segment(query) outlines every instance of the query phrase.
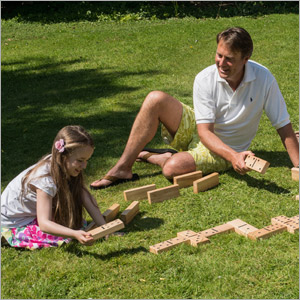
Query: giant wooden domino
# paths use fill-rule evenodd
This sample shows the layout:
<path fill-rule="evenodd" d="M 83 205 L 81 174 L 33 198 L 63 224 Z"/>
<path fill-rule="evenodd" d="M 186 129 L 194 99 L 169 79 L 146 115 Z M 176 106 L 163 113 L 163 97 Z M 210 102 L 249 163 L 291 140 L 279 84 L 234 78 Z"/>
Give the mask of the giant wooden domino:
<path fill-rule="evenodd" d="M 254 156 L 248 155 L 245 160 L 246 166 L 251 169 L 256 171 L 262 174 L 265 174 L 266 171 L 270 164 L 270 163 L 262 159 L 258 158 Z"/>
<path fill-rule="evenodd" d="M 271 219 L 271 223 L 274 225 L 279 224 L 284 225 L 287 227 L 287 231 L 291 233 L 295 233 L 295 232 L 299 231 L 299 216 L 297 219 L 297 216 L 292 218 L 288 218 L 285 216 L 279 216 Z"/>
<path fill-rule="evenodd" d="M 177 237 L 183 238 L 186 239 L 186 243 L 196 247 L 200 244 L 200 245 L 205 244 L 210 242 L 208 238 L 201 234 L 197 234 L 196 232 L 190 230 L 186 230 L 186 231 L 179 232 L 177 233 Z"/>
<path fill-rule="evenodd" d="M 123 193 L 126 201 L 139 200 L 147 199 L 148 196 L 147 193 L 149 191 L 157 189 L 155 184 L 150 184 L 152 185 L 148 185 L 132 189 L 124 191 Z"/>
<path fill-rule="evenodd" d="M 122 213 L 120 217 L 120 218 L 126 225 L 131 222 L 134 217 L 139 213 L 139 201 L 133 201 Z"/>
<path fill-rule="evenodd" d="M 157 254 L 161 252 L 166 251 L 180 244 L 185 243 L 196 247 L 203 244 L 211 242 L 208 237 L 221 233 L 229 232 L 234 231 L 239 234 L 243 235 L 253 240 L 265 239 L 275 234 L 280 232 L 287 231 L 293 233 L 299 230 L 299 215 L 288 218 L 284 216 L 279 216 L 271 219 L 272 225 L 267 226 L 261 229 L 258 229 L 247 223 L 239 219 L 234 220 L 218 226 L 205 230 L 198 232 L 198 233 L 191 230 L 187 230 L 183 231 L 177 233 L 177 237 L 168 240 L 157 244 L 150 247 L 150 252 Z"/>
<path fill-rule="evenodd" d="M 175 176 L 173 179 L 174 184 L 178 184 L 180 189 L 181 188 L 191 186 L 192 186 L 194 181 L 198 179 L 202 178 L 202 171 L 197 171 L 189 173 L 183 175 Z"/>
<path fill-rule="evenodd" d="M 110 207 L 102 214 L 104 218 L 107 223 L 113 220 L 114 220 L 118 213 L 120 208 L 120 205 L 116 203 L 114 204 Z"/>
<path fill-rule="evenodd" d="M 95 226 L 96 228 L 96 223 L 93 221 L 91 221 L 91 222 L 88 226 L 84 228 L 84 232 L 85 230 L 86 232 L 93 229 Z"/>
<path fill-rule="evenodd" d="M 156 244 L 152 246 L 150 246 L 150 252 L 157 254 L 161 252 L 166 251 L 174 247 L 187 241 L 187 239 L 186 238 L 176 237 L 160 243 Z"/>
<path fill-rule="evenodd" d="M 209 175 L 199 179 L 193 182 L 193 189 L 194 193 L 197 193 L 205 191 L 219 184 L 219 174 L 216 172 Z"/>
<path fill-rule="evenodd" d="M 286 231 L 287 229 L 286 225 L 277 224 L 275 225 L 270 225 L 263 228 L 255 231 L 248 234 L 248 238 L 252 239 L 253 240 L 269 238 L 270 236 L 283 231 Z"/>
<path fill-rule="evenodd" d="M 95 240 L 96 240 L 124 228 L 124 223 L 119 219 L 113 221 L 98 227 L 90 231 L 87 232 L 90 233 L 94 239 Z"/>
<path fill-rule="evenodd" d="M 292 180 L 299 181 L 299 166 L 298 168 L 294 167 L 291 169 L 291 172 Z"/>
<path fill-rule="evenodd" d="M 179 184 L 175 184 L 173 185 L 147 192 L 148 196 L 148 200 L 150 204 L 160 202 L 162 202 L 166 200 L 180 196 L 179 188 Z"/>
<path fill-rule="evenodd" d="M 255 231 L 258 230 L 258 229 L 251 225 L 239 219 L 236 219 L 227 223 L 228 224 L 234 227 L 235 232 L 241 235 L 245 235 L 247 238 L 250 233 Z"/>

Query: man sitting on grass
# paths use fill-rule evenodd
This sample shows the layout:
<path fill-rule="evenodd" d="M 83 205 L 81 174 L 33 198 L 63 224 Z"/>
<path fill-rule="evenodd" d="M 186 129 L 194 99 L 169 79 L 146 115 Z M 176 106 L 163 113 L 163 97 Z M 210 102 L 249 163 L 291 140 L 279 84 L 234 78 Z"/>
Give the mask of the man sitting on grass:
<path fill-rule="evenodd" d="M 221 172 L 233 167 L 236 172 L 242 175 L 251 170 L 245 166 L 245 159 L 247 155 L 254 155 L 248 148 L 257 131 L 261 116 L 264 111 L 277 131 L 285 147 L 294 166 L 299 166 L 299 143 L 291 124 L 285 102 L 274 77 L 267 68 L 253 61 L 249 60 L 252 54 L 253 48 L 252 40 L 248 32 L 242 28 L 237 27 L 227 29 L 217 35 L 217 48 L 215 58 L 215 64 L 206 68 L 195 77 L 193 93 L 194 110 L 166 93 L 159 91 L 150 92 L 145 99 L 139 112 L 133 124 L 129 138 L 123 153 L 116 165 L 110 170 L 105 177 L 92 183 L 91 189 L 100 189 L 127 181 L 139 179 L 137 174 L 132 174 L 132 166 L 136 160 L 146 161 L 160 166 L 164 175 L 168 178 L 202 169 L 204 174 L 212 172 Z M 154 137 L 160 122 L 162 123 L 162 136 L 164 141 L 179 152 L 168 149 L 165 153 L 154 153 L 144 148 Z"/>

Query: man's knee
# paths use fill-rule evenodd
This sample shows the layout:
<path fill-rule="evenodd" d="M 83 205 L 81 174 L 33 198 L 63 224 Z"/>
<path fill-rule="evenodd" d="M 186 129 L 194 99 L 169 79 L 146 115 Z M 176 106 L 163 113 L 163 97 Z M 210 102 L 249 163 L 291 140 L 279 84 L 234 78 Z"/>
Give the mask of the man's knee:
<path fill-rule="evenodd" d="M 166 98 L 167 94 L 161 91 L 151 91 L 146 97 L 144 101 L 143 106 L 149 108 L 153 109 L 154 108 L 158 108 L 159 110 L 159 107 L 163 102 Z"/>
<path fill-rule="evenodd" d="M 195 162 L 193 158 L 189 153 L 185 152 L 181 152 L 174 155 L 169 159 L 168 159 L 163 167 L 162 171 L 164 176 L 169 179 L 172 179 L 173 177 L 195 171 L 196 170 L 196 166 Z"/>

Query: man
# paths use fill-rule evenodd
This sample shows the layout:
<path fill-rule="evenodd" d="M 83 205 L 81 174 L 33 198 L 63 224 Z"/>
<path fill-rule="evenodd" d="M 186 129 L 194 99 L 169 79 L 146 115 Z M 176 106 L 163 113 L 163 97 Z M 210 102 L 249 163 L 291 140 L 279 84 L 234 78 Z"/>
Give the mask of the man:
<path fill-rule="evenodd" d="M 227 29 L 217 35 L 217 49 L 215 59 L 215 64 L 201 71 L 195 78 L 193 95 L 195 112 L 189 107 L 164 92 L 154 91 L 148 94 L 134 122 L 127 144 L 121 157 L 115 166 L 109 171 L 105 177 L 92 183 L 91 188 L 100 189 L 127 181 L 137 179 L 136 174 L 132 175 L 132 166 L 136 160 L 146 161 L 161 166 L 163 174 L 168 178 L 197 170 L 202 170 L 204 174 L 212 172 L 221 172 L 233 167 L 235 171 L 242 175 L 251 170 L 245 166 L 245 159 L 247 155 L 254 155 L 248 148 L 257 131 L 261 114 L 265 111 L 272 124 L 276 129 L 287 151 L 294 166 L 299 166 L 299 143 L 291 125 L 285 103 L 274 76 L 264 67 L 255 62 L 249 60 L 252 54 L 253 48 L 252 40 L 248 32 L 242 28 L 237 27 Z M 171 150 L 161 154 L 143 151 L 145 145 L 151 141 L 155 134 L 160 122 L 162 123 L 162 136 L 165 142 L 169 144 L 180 152 L 174 154 Z"/>

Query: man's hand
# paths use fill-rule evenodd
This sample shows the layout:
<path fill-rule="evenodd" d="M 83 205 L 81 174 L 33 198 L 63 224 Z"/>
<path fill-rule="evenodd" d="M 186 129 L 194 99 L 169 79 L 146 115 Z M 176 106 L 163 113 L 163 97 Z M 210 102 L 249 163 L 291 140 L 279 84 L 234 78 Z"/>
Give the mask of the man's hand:
<path fill-rule="evenodd" d="M 250 151 L 242 151 L 244 152 L 236 153 L 235 155 L 231 161 L 233 167 L 235 171 L 241 175 L 245 175 L 248 172 L 252 170 L 246 166 L 245 161 L 246 157 L 249 155 L 254 156 L 254 153 Z"/>

